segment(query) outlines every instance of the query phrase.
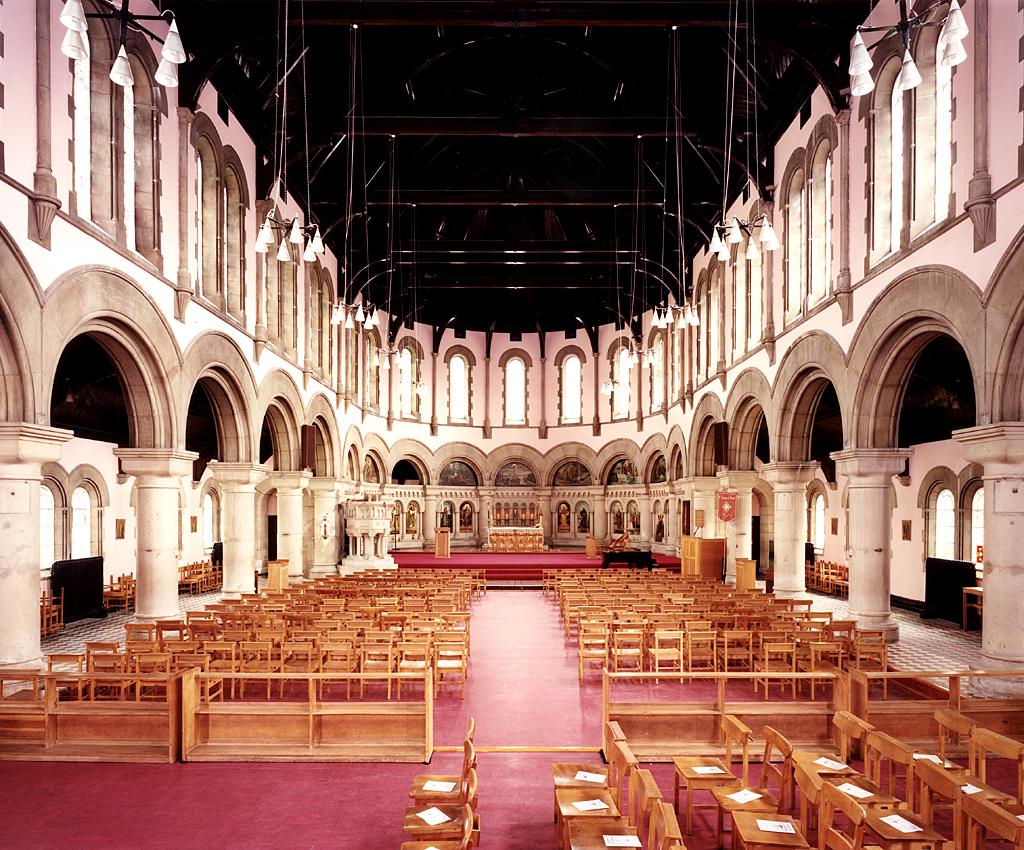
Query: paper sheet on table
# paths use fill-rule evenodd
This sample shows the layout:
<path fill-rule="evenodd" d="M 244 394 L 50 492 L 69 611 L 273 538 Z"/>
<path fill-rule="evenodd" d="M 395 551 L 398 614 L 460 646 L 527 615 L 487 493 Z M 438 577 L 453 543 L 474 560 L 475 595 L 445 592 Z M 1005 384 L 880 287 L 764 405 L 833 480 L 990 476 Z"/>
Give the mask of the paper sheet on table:
<path fill-rule="evenodd" d="M 450 821 L 450 817 L 436 807 L 432 807 L 424 811 L 416 814 L 419 818 L 429 825 L 434 826 Z"/>
<path fill-rule="evenodd" d="M 609 807 L 603 801 L 596 799 L 591 800 L 577 801 L 573 801 L 573 806 L 580 811 L 594 811 L 608 809 Z"/>
<path fill-rule="evenodd" d="M 603 839 L 605 847 L 642 847 L 642 844 L 638 836 L 626 835 L 603 835 Z"/>
<path fill-rule="evenodd" d="M 943 763 L 942 759 L 937 755 L 926 753 L 913 753 L 913 759 L 927 761 L 937 764 L 942 765 Z"/>
<path fill-rule="evenodd" d="M 964 794 L 971 795 L 979 793 L 984 789 L 970 784 L 964 784 L 960 789 Z"/>
<path fill-rule="evenodd" d="M 456 782 L 450 781 L 445 781 L 429 780 L 424 783 L 423 790 L 431 792 L 442 792 L 447 793 L 453 791 L 456 786 Z"/>
<path fill-rule="evenodd" d="M 604 774 L 595 773 L 584 771 L 578 771 L 575 775 L 574 779 L 577 781 L 581 781 L 599 783 L 603 783 L 606 778 Z"/>
<path fill-rule="evenodd" d="M 851 783 L 844 783 L 837 786 L 837 789 L 851 796 L 862 799 L 873 796 L 873 793 L 865 789 Z"/>
<path fill-rule="evenodd" d="M 749 789 L 742 789 L 742 790 L 726 795 L 729 798 L 740 804 L 745 804 L 762 797 L 762 795 Z"/>
<path fill-rule="evenodd" d="M 887 824 L 902 833 L 912 833 L 922 831 L 922 828 L 916 825 L 899 815 L 889 815 L 891 816 L 882 817 L 881 821 Z"/>
<path fill-rule="evenodd" d="M 793 825 L 787 821 L 779 821 L 756 819 L 756 823 L 759 830 L 766 832 L 789 834 L 797 834 Z"/>
<path fill-rule="evenodd" d="M 824 756 L 815 760 L 814 763 L 832 770 L 842 770 L 847 769 L 848 765 L 842 762 Z"/>
<path fill-rule="evenodd" d="M 700 775 L 706 775 L 723 774 L 727 771 L 720 767 L 711 765 L 712 766 L 696 766 L 692 768 L 693 773 Z"/>

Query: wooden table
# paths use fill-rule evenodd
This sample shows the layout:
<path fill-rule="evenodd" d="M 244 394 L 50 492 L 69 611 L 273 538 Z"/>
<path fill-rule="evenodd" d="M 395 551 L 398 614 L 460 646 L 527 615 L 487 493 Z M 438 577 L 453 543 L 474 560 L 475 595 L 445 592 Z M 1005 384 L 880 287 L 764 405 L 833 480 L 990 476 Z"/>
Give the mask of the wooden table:
<path fill-rule="evenodd" d="M 947 839 L 927 826 L 921 818 L 908 810 L 904 809 L 896 813 L 919 828 L 919 832 L 903 833 L 881 820 L 885 815 L 868 811 L 864 821 L 866 829 L 865 844 L 876 844 L 886 850 L 935 850 L 945 844 Z"/>
<path fill-rule="evenodd" d="M 603 839 L 604 835 L 634 836 L 638 834 L 636 827 L 629 826 L 624 820 L 615 818 L 586 818 L 582 819 L 573 819 L 568 822 L 568 850 L 607 850 Z"/>
<path fill-rule="evenodd" d="M 973 608 L 981 617 L 983 610 L 983 587 L 976 586 L 962 588 L 962 630 L 967 630 L 968 622 L 968 611 Z"/>
<path fill-rule="evenodd" d="M 427 805 L 420 805 L 407 808 L 403 820 L 403 831 L 412 841 L 437 841 L 452 840 L 457 841 L 463 837 L 463 805 L 444 804 L 435 806 Z M 433 826 L 418 818 L 418 813 L 425 811 L 431 808 L 436 808 L 449 817 L 449 821 Z"/>
<path fill-rule="evenodd" d="M 739 779 L 723 761 L 714 757 L 693 757 L 683 756 L 673 758 L 674 772 L 674 803 L 677 813 L 679 809 L 679 801 L 680 779 L 685 779 L 687 793 L 686 798 L 685 828 L 688 835 L 692 833 L 692 814 L 694 808 L 717 808 L 717 804 L 693 804 L 693 794 L 697 791 L 710 791 L 714 788 L 739 782 Z M 706 774 L 694 769 L 700 767 L 718 767 L 721 772 Z"/>
<path fill-rule="evenodd" d="M 620 813 L 609 790 L 597 788 L 561 788 L 555 790 L 557 846 L 564 849 L 569 847 L 568 825 L 570 821 L 588 819 L 602 819 L 609 821 L 618 818 Z M 581 811 L 575 807 L 573 803 L 600 799 L 608 808 L 594 811 Z"/>
<path fill-rule="evenodd" d="M 743 847 L 747 850 L 753 850 L 786 848 L 803 850 L 810 847 L 799 829 L 799 825 L 788 815 L 776 814 L 768 815 L 756 813 L 736 812 L 733 817 L 733 847 Z M 791 824 L 795 830 L 795 834 L 769 832 L 761 830 L 757 825 L 758 820 L 782 821 Z"/>
<path fill-rule="evenodd" d="M 608 770 L 606 766 L 601 764 L 584 764 L 554 763 L 552 767 L 554 786 L 555 791 L 564 788 L 603 790 L 608 789 Z M 574 778 L 580 772 L 600 774 L 604 777 L 603 783 L 591 782 Z M 555 799 L 553 819 L 557 822 L 558 816 L 558 801 L 556 795 Z"/>

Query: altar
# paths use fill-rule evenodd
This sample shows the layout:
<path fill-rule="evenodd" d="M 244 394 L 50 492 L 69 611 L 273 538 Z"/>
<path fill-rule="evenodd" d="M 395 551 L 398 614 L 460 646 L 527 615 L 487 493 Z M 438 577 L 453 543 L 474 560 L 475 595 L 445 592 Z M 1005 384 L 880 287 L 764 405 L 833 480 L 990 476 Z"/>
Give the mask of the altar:
<path fill-rule="evenodd" d="M 531 527 L 501 527 L 488 529 L 488 549 L 493 552 L 541 552 L 545 550 L 543 529 L 532 525 Z"/>

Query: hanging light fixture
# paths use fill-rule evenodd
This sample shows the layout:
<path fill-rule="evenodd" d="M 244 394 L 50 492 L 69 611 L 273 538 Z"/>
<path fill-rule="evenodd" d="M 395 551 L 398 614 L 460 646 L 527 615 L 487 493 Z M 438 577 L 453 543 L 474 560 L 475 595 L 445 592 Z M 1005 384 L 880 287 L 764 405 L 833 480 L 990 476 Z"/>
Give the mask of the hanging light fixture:
<path fill-rule="evenodd" d="M 729 228 L 727 239 L 726 241 L 731 244 L 737 244 L 743 241 L 743 235 L 738 218 L 733 217 L 732 222 Z"/>
<path fill-rule="evenodd" d="M 109 74 L 109 79 L 116 84 L 122 87 L 130 87 L 134 86 L 134 79 L 130 63 L 127 57 L 125 46 L 122 44 L 118 52 L 113 65 Z"/>
<path fill-rule="evenodd" d="M 760 223 L 760 239 L 764 250 L 771 252 L 777 250 L 780 246 L 776 233 L 770 221 L 768 220 L 767 215 L 762 215 Z"/>
<path fill-rule="evenodd" d="M 303 262 L 308 263 L 315 263 L 317 258 L 316 253 L 312 247 L 312 241 L 307 242 L 307 243 L 303 253 Z"/>
<path fill-rule="evenodd" d="M 744 256 L 745 260 L 753 261 L 760 258 L 760 251 L 758 248 L 758 243 L 756 238 L 752 235 L 747 241 L 747 244 Z"/>
<path fill-rule="evenodd" d="M 61 53 L 72 60 L 83 61 L 88 58 L 88 54 L 83 37 L 80 31 L 73 29 L 67 29 L 61 45 Z"/>
<path fill-rule="evenodd" d="M 337 303 L 333 306 L 332 310 L 330 322 L 333 325 L 339 325 L 343 322 L 344 308 L 342 303 Z"/>
<path fill-rule="evenodd" d="M 287 241 L 283 238 L 280 243 L 276 257 L 278 261 L 283 262 L 291 261 L 291 254 L 289 250 Z"/>
<path fill-rule="evenodd" d="M 351 309 L 346 311 L 344 323 L 344 327 L 346 330 L 350 330 L 354 329 L 355 325 L 353 318 L 353 313 Z"/>
<path fill-rule="evenodd" d="M 86 32 L 88 27 L 85 13 L 81 0 L 66 0 L 64 7 L 60 13 L 59 18 L 60 23 L 70 30 L 80 32 Z"/>
<path fill-rule="evenodd" d="M 304 240 L 303 230 L 300 226 L 298 217 L 295 217 L 292 222 L 289 234 L 289 241 L 294 244 L 302 244 Z"/>
<path fill-rule="evenodd" d="M 363 323 L 365 316 L 362 304 L 361 302 L 356 308 L 355 319 L 355 323 Z"/>
<path fill-rule="evenodd" d="M 938 7 L 946 4 L 947 0 L 937 0 L 918 12 L 909 15 L 905 0 L 899 0 L 900 21 L 891 25 L 858 27 L 852 45 L 848 71 L 851 79 L 851 96 L 867 95 L 874 89 L 875 85 L 870 73 L 873 66 L 869 48 L 864 42 L 862 32 L 883 32 L 879 42 L 895 34 L 900 34 L 903 47 L 902 65 L 895 84 L 897 90 L 906 91 L 916 88 L 923 80 L 911 53 L 912 31 L 920 27 L 941 25 L 937 43 L 937 60 L 943 67 L 950 68 L 963 62 L 968 57 L 962 42 L 970 32 L 957 0 L 948 0 L 948 12 L 941 22 L 928 20 L 929 15 Z"/>

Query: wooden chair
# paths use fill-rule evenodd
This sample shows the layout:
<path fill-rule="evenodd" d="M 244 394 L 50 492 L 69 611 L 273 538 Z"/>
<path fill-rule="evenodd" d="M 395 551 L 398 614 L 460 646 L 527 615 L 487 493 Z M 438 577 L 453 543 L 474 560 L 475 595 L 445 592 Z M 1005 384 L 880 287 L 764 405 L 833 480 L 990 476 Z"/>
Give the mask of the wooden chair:
<path fill-rule="evenodd" d="M 819 797 L 818 822 L 818 850 L 862 850 L 865 846 L 865 829 L 866 810 L 850 796 L 839 790 L 836 786 L 826 783 L 821 786 Z M 837 813 L 846 816 L 849 832 L 845 832 L 839 828 L 836 817 Z M 807 824 L 801 825 L 806 834 Z"/>
<path fill-rule="evenodd" d="M 122 677 L 129 670 L 129 662 L 126 655 L 119 653 L 94 653 L 87 657 L 89 677 L 88 682 L 89 699 L 93 701 L 108 699 L 125 700 L 132 689 L 132 679 Z"/>
<path fill-rule="evenodd" d="M 617 741 L 612 743 L 608 754 L 608 787 L 618 808 L 622 810 L 622 794 L 624 786 L 628 791 L 630 774 L 639 767 L 639 761 L 625 741 Z"/>
<path fill-rule="evenodd" d="M 849 666 L 863 671 L 873 671 L 884 672 L 888 671 L 888 665 L 887 644 L 885 634 L 881 631 L 856 629 L 853 642 L 850 652 Z M 882 678 L 883 698 L 887 700 L 888 688 L 888 679 Z"/>
<path fill-rule="evenodd" d="M 842 710 L 833 713 L 832 724 L 836 735 L 841 761 L 847 762 L 856 754 L 868 734 L 876 729 L 873 725 L 848 711 Z"/>
<path fill-rule="evenodd" d="M 915 792 L 915 810 L 930 828 L 935 828 L 935 809 L 945 804 L 952 808 L 952 839 L 954 846 L 960 848 L 965 846 L 962 800 L 968 796 L 1003 804 L 1011 801 L 1013 796 L 998 791 L 986 785 L 979 779 L 959 773 L 955 773 L 931 762 L 922 760 L 915 767 L 915 778 L 917 785 Z M 965 786 L 970 790 L 970 795 L 964 791 Z"/>
<path fill-rule="evenodd" d="M 273 655 L 273 644 L 268 641 L 242 641 L 237 644 L 237 668 L 239 673 L 271 673 L 276 671 L 277 667 Z M 271 695 L 271 679 L 267 677 L 263 679 L 252 679 L 240 678 L 239 683 L 239 696 L 244 701 L 246 684 L 250 682 L 257 683 L 261 682 L 265 685 L 266 699 L 269 700 Z"/>
<path fill-rule="evenodd" d="M 970 752 L 970 771 L 985 783 L 987 774 L 987 761 L 990 756 L 1010 759 L 1016 762 L 1016 799 L 1024 804 L 1024 743 L 1023 743 L 977 725 L 969 732 Z"/>
<path fill-rule="evenodd" d="M 649 827 L 650 814 L 654 804 L 662 801 L 662 794 L 652 773 L 648 769 L 637 768 L 631 772 L 629 779 L 628 820 L 629 824 L 637 828 L 639 836 L 644 829 Z"/>
<path fill-rule="evenodd" d="M 962 742 L 969 741 L 970 734 L 977 722 L 972 719 L 951 709 L 935 709 L 934 716 L 939 729 L 938 742 L 938 750 L 940 758 L 945 762 L 948 758 L 950 744 L 958 745 Z"/>
<path fill-rule="evenodd" d="M 726 715 L 722 718 L 720 729 L 725 741 L 726 753 L 724 759 L 701 756 L 682 756 L 673 758 L 675 772 L 674 781 L 674 810 L 679 811 L 679 792 L 681 787 L 686 791 L 686 832 L 689 836 L 692 832 L 693 809 L 698 808 L 716 808 L 718 804 L 696 804 L 693 799 L 694 794 L 700 791 L 711 792 L 717 788 L 734 786 L 741 779 L 732 772 L 732 756 L 730 738 L 736 739 L 732 730 L 746 727 L 731 715 Z M 731 732 L 726 732 L 727 724 Z"/>
<path fill-rule="evenodd" d="M 327 640 L 320 644 L 320 673 L 354 673 L 358 667 L 358 660 L 353 639 L 338 639 L 336 640 Z M 321 702 L 324 698 L 325 689 L 333 682 L 342 682 L 340 678 L 336 680 L 324 679 L 319 680 L 319 691 Z M 344 680 L 346 687 L 346 698 L 350 700 L 352 679 L 345 676 Z"/>
<path fill-rule="evenodd" d="M 805 672 L 834 674 L 842 671 L 846 654 L 843 645 L 840 641 L 811 641 L 808 646 L 808 656 L 798 666 L 800 670 Z M 813 677 L 808 680 L 810 689 L 811 700 L 815 701 L 816 687 L 828 688 L 831 679 L 826 677 L 821 678 Z"/>
<path fill-rule="evenodd" d="M 722 731 L 725 741 L 726 763 L 731 764 L 733 748 L 737 748 L 741 754 L 741 771 L 739 780 L 731 785 L 719 786 L 710 789 L 717 806 L 717 847 L 723 847 L 724 825 L 725 815 L 740 811 L 766 814 L 778 811 L 781 794 L 781 776 L 780 772 L 780 790 L 778 799 L 768 788 L 766 782 L 770 775 L 762 772 L 761 782 L 755 787 L 749 785 L 749 748 L 752 741 L 752 730 L 736 718 L 727 714 L 722 720 Z M 766 742 L 763 765 L 770 764 L 773 753 L 773 745 L 770 737 Z M 737 800 L 732 795 L 745 791 L 757 796 L 749 800 Z"/>
<path fill-rule="evenodd" d="M 47 673 L 59 672 L 74 674 L 65 679 L 57 678 L 55 682 L 59 699 L 62 692 L 75 693 L 77 701 L 83 701 L 85 688 L 86 657 L 84 653 L 52 653 L 47 656 Z M 69 670 L 55 670 L 56 666 L 72 668 Z"/>
<path fill-rule="evenodd" d="M 907 745 L 886 733 L 875 730 L 867 734 L 864 744 L 864 772 L 870 781 L 893 796 L 906 800 L 910 806 L 914 808 L 914 780 L 915 762 L 913 750 Z M 904 790 L 901 795 L 897 790 L 897 783 L 901 769 L 905 780 Z"/>
<path fill-rule="evenodd" d="M 213 640 L 203 642 L 203 652 L 209 656 L 208 673 L 234 673 L 239 671 L 237 652 L 237 645 L 233 642 Z M 205 700 L 210 701 L 223 698 L 224 679 L 208 679 L 204 679 L 205 685 Z M 235 695 L 236 680 L 231 679 L 231 695 L 233 699 Z"/>
<path fill-rule="evenodd" d="M 751 631 L 743 629 L 726 629 L 719 634 L 718 645 L 718 669 L 728 673 L 733 670 L 748 671 L 753 670 L 753 639 Z"/>
<path fill-rule="evenodd" d="M 698 630 L 694 628 L 687 628 L 685 632 L 685 643 L 684 664 L 687 672 L 712 672 L 716 669 L 717 657 L 717 632 L 713 630 Z"/>
<path fill-rule="evenodd" d="M 460 698 L 464 698 L 468 669 L 468 655 L 466 643 L 461 640 L 448 641 L 438 640 L 434 645 L 433 655 L 434 675 L 434 688 L 435 696 L 439 695 L 443 684 L 458 684 L 460 688 Z"/>
<path fill-rule="evenodd" d="M 611 653 L 612 668 L 614 672 L 619 672 L 622 667 L 632 667 L 636 670 L 642 672 L 644 668 L 644 630 L 642 626 L 620 626 L 614 628 L 612 632 Z"/>
<path fill-rule="evenodd" d="M 599 670 L 603 670 L 608 664 L 609 648 L 609 633 L 607 624 L 602 622 L 582 621 L 577 626 L 578 670 L 580 685 L 584 680 L 584 676 L 588 667 L 595 667 Z"/>
<path fill-rule="evenodd" d="M 648 669 L 654 672 L 656 684 L 660 681 L 657 674 L 663 671 L 681 671 L 683 664 L 683 651 L 684 631 L 676 629 L 656 629 L 653 633 L 652 641 L 647 651 L 648 661 Z"/>
<path fill-rule="evenodd" d="M 414 806 L 420 807 L 443 806 L 457 804 L 467 804 L 473 807 L 477 807 L 478 799 L 478 776 L 474 765 L 465 769 L 462 776 L 456 779 L 438 784 L 452 786 L 450 791 L 436 790 L 428 790 L 421 785 L 411 787 L 409 794 Z M 431 785 L 431 789 L 437 786 Z"/>
<path fill-rule="evenodd" d="M 454 848 L 467 848 L 473 845 L 476 821 L 471 805 L 446 805 L 436 807 L 450 818 L 446 822 L 435 826 L 431 826 L 418 817 L 419 813 L 430 807 L 414 806 L 407 808 L 403 822 L 403 831 L 414 840 L 402 843 L 402 850 L 425 850 L 432 847 L 438 850 L 454 850 Z"/>
<path fill-rule="evenodd" d="M 677 850 L 684 847 L 682 835 L 675 812 L 670 804 L 660 801 L 655 801 L 652 805 L 648 824 L 647 843 L 648 850 Z"/>
<path fill-rule="evenodd" d="M 780 674 L 790 674 L 790 687 L 792 699 L 796 700 L 796 645 L 792 642 L 764 642 L 761 649 L 761 656 L 754 661 L 754 670 L 766 675 L 754 678 L 754 691 L 756 695 L 759 685 L 764 686 L 764 700 L 769 699 L 769 685 L 774 680 L 778 681 L 780 688 L 785 687 L 785 676 Z"/>
<path fill-rule="evenodd" d="M 410 788 L 409 795 L 414 801 L 424 799 L 434 793 L 427 790 L 425 786 L 432 783 L 449 784 L 456 786 L 460 785 L 467 776 L 470 769 L 475 769 L 477 764 L 477 756 L 475 746 L 471 739 L 467 738 L 463 744 L 463 760 L 460 772 L 456 775 L 415 775 Z"/>
<path fill-rule="evenodd" d="M 124 624 L 125 636 L 126 643 L 130 641 L 137 642 L 154 642 L 158 643 L 157 634 L 157 627 L 155 623 L 144 623 L 132 622 Z"/>
<path fill-rule="evenodd" d="M 787 789 L 790 797 L 789 809 L 795 806 L 794 749 L 790 741 L 773 727 L 765 725 L 763 732 L 766 741 L 765 754 L 762 761 L 761 769 L 762 773 L 761 784 L 769 788 L 773 782 L 779 790 L 778 795 L 779 811 L 784 811 Z"/>
<path fill-rule="evenodd" d="M 419 673 L 422 677 L 432 662 L 432 653 L 429 641 L 403 641 L 396 644 L 397 662 L 396 670 L 400 673 Z M 401 700 L 402 680 L 398 678 L 396 688 L 397 698 Z"/>
<path fill-rule="evenodd" d="M 167 653 L 158 653 L 141 653 L 135 656 L 133 662 L 134 673 L 154 676 L 159 675 L 167 676 L 171 671 L 171 656 Z M 138 680 L 136 690 L 136 701 L 141 701 L 146 699 L 163 701 L 167 699 L 168 680 L 161 682 L 147 682 Z"/>
<path fill-rule="evenodd" d="M 964 795 L 960 803 L 965 824 L 966 842 L 966 850 L 984 850 L 988 834 L 993 833 L 1011 844 L 1014 850 L 1024 850 L 1024 819 L 1002 807 L 984 799 L 980 799 L 976 796 Z"/>

